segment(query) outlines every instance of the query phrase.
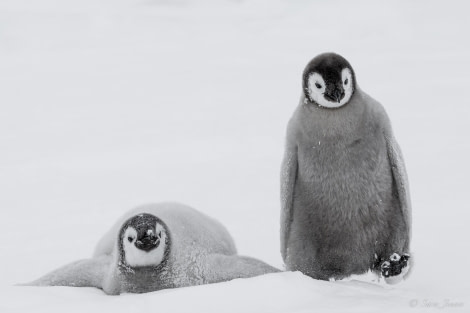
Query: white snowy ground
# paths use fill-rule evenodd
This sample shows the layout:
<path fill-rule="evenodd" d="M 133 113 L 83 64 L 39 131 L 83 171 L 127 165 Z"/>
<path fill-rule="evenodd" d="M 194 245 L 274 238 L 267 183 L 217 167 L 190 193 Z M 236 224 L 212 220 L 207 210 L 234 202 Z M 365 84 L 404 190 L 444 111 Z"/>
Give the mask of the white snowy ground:
<path fill-rule="evenodd" d="M 115 0 L 45 1 L 1 0 L 0 5 L 0 239 L 0 312 L 312 312 L 443 311 L 455 312 L 470 310 L 470 281 L 468 277 L 469 243 L 470 108 L 469 91 L 470 75 L 469 6 L 467 1 L 314 1 L 263 1 Z M 283 148 L 285 126 L 299 99 L 302 68 L 315 55 L 329 50 L 343 54 L 355 68 L 360 86 L 385 105 L 406 158 L 412 190 L 414 235 L 412 246 L 416 262 L 414 273 L 406 283 L 389 287 L 353 282 L 319 282 L 297 273 L 284 273 L 218 284 L 137 295 L 107 296 L 98 289 L 18 287 L 13 284 L 29 281 L 70 261 L 90 256 L 97 239 L 123 211 L 143 203 L 174 200 L 191 205 L 223 222 L 234 236 L 241 254 L 254 256 L 281 268 L 278 238 L 279 195 L 279 169 Z"/>

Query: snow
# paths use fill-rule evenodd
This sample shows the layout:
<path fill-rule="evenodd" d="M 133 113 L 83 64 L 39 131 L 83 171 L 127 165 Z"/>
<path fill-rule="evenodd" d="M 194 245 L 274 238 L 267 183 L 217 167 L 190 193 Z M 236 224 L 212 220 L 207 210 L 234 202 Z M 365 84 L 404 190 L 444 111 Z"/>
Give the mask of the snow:
<path fill-rule="evenodd" d="M 0 263 L 0 312 L 124 312 L 153 309 L 168 312 L 341 312 L 412 311 L 466 311 L 470 305 L 470 282 L 464 273 L 469 254 L 469 207 L 467 197 L 470 151 L 470 104 L 466 95 L 470 54 L 468 4 L 464 1 L 407 1 L 379 2 L 370 0 L 317 2 L 277 0 L 216 1 L 164 0 L 42 0 L 3 0 L 0 5 L 0 200 L 2 239 Z M 359 86 L 383 104 L 389 114 L 406 161 L 412 193 L 414 270 L 406 282 L 388 287 L 360 282 L 319 282 L 297 273 L 282 273 L 218 284 L 136 295 L 107 296 L 98 289 L 56 287 L 44 288 L 20 287 L 13 284 L 30 281 L 68 262 L 91 256 L 96 241 L 125 210 L 143 203 L 173 200 L 186 203 L 220 220 L 231 232 L 241 254 L 256 257 L 281 268 L 279 248 L 279 174 L 286 125 L 301 95 L 301 72 L 313 55 L 332 50 L 346 57 L 355 70 Z"/>

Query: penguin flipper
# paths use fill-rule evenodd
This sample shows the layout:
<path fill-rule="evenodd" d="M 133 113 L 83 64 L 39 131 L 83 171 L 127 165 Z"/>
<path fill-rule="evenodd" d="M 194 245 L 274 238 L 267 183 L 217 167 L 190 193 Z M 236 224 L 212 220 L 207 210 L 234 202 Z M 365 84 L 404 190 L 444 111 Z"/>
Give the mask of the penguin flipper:
<path fill-rule="evenodd" d="M 34 281 L 29 283 L 23 284 L 25 286 L 60 286 L 83 287 L 94 287 L 102 289 L 104 278 L 111 264 L 112 260 L 111 256 L 97 258 L 80 260 L 66 265 L 53 271 Z"/>
<path fill-rule="evenodd" d="M 287 249 L 288 237 L 290 233 L 290 226 L 292 221 L 293 207 L 293 199 L 295 183 L 297 175 L 298 166 L 297 151 L 297 147 L 291 147 L 287 146 L 285 152 L 281 169 L 281 209 L 280 226 L 281 254 L 284 261 L 287 256 Z"/>
<path fill-rule="evenodd" d="M 400 207 L 405 221 L 406 227 L 408 234 L 408 241 L 406 245 L 408 249 L 409 241 L 409 235 L 411 232 L 411 205 L 409 189 L 408 179 L 404 161 L 402 153 L 400 148 L 393 135 L 394 134 L 385 134 L 385 138 L 387 146 L 388 157 L 391 165 L 394 182 L 398 195 Z"/>
<path fill-rule="evenodd" d="M 239 278 L 248 278 L 266 274 L 280 272 L 280 270 L 254 258 L 236 255 L 230 255 L 215 254 L 207 256 L 204 277 L 206 283 L 215 283 L 227 281 Z"/>

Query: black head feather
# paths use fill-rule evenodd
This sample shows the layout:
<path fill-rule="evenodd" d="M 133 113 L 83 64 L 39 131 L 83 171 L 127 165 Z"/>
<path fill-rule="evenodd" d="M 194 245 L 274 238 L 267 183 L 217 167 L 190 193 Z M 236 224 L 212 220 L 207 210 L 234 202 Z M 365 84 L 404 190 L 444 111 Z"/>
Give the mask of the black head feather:
<path fill-rule="evenodd" d="M 354 71 L 349 62 L 343 57 L 334 53 L 324 53 L 317 56 L 308 63 L 303 72 L 303 89 L 305 96 L 309 101 L 314 102 L 309 95 L 309 77 L 313 72 L 320 74 L 326 83 L 325 98 L 331 101 L 335 101 L 339 97 L 344 95 L 342 76 L 342 70 L 347 68 L 351 71 L 352 81 L 347 83 L 352 83 L 353 93 L 356 88 L 356 79 Z"/>
<path fill-rule="evenodd" d="M 119 265 L 126 267 L 129 267 L 125 261 L 123 241 L 128 239 L 127 238 L 123 238 L 127 229 L 131 227 L 135 229 L 137 233 L 137 236 L 135 244 L 138 249 L 145 251 L 149 251 L 158 247 L 161 243 L 159 240 L 159 235 L 156 228 L 157 223 L 161 225 L 165 231 L 165 245 L 164 258 L 158 267 L 162 266 L 167 261 L 170 250 L 171 240 L 170 232 L 166 224 L 160 219 L 152 214 L 142 213 L 129 218 L 121 227 L 118 237 L 119 259 Z"/>

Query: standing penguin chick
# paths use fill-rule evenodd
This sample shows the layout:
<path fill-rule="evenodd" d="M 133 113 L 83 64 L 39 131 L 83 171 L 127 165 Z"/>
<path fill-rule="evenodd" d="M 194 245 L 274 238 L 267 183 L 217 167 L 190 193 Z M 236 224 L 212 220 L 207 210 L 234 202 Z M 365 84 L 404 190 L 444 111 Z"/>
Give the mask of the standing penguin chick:
<path fill-rule="evenodd" d="M 288 270 L 298 270 L 316 279 L 339 279 L 371 270 L 382 275 L 388 283 L 399 282 L 408 269 L 411 217 L 411 209 L 406 171 L 400 149 L 394 138 L 388 117 L 382 105 L 358 88 L 354 71 L 348 61 L 339 55 L 332 53 L 325 53 L 314 58 L 306 67 L 303 74 L 303 92 L 298 106 L 288 124 L 285 152 L 281 173 L 281 253 Z"/>
<path fill-rule="evenodd" d="M 239 278 L 246 278 L 279 271 L 263 262 L 252 258 L 237 255 L 233 240 L 225 228 L 218 222 L 187 206 L 174 203 L 163 203 L 139 207 L 126 213 L 99 242 L 92 259 L 78 261 L 58 269 L 27 285 L 49 286 L 98 287 L 106 293 L 114 295 L 122 293 L 142 293 L 165 289 L 221 282 Z"/>

